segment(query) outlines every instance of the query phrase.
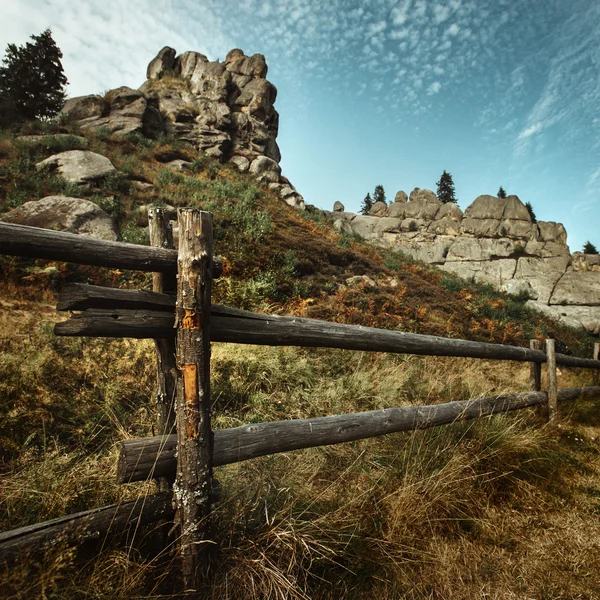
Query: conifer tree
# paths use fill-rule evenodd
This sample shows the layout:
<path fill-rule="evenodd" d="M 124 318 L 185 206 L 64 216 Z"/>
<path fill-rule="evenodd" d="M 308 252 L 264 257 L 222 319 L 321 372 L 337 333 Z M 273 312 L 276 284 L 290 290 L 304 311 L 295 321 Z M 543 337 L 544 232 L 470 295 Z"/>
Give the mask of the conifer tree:
<path fill-rule="evenodd" d="M 594 244 L 593 244 L 588 240 L 584 245 L 583 249 L 583 253 L 586 254 L 598 254 L 598 251 Z"/>
<path fill-rule="evenodd" d="M 497 197 L 500 198 L 506 198 L 506 193 L 502 186 L 501 185 L 497 193 Z"/>
<path fill-rule="evenodd" d="M 27 42 L 24 46 L 18 47 L 14 44 L 8 44 L 0 71 L 0 104 L 11 108 L 11 118 L 5 112 L 0 117 L 2 124 L 7 124 L 16 120 L 20 121 L 51 117 L 58 113 L 65 101 L 65 87 L 68 82 L 64 74 L 61 60 L 62 54 L 52 38 L 51 30 L 47 29 L 38 36 L 32 35 L 33 43 Z"/>
<path fill-rule="evenodd" d="M 440 180 L 436 183 L 437 187 L 437 195 L 438 199 L 444 204 L 450 202 L 456 203 L 457 201 L 455 194 L 455 189 L 453 181 L 451 174 L 444 170 Z"/>
<path fill-rule="evenodd" d="M 525 206 L 528 211 L 531 218 L 532 223 L 536 223 L 537 219 L 533 208 L 531 203 L 526 201 Z"/>
<path fill-rule="evenodd" d="M 384 189 L 382 185 L 377 185 L 375 188 L 373 198 L 373 203 L 380 202 L 384 202 L 382 203 L 386 204 L 386 197 Z"/>
<path fill-rule="evenodd" d="M 371 208 L 372 207 L 374 202 L 373 201 L 370 195 L 370 193 L 368 193 L 364 199 L 360 210 L 361 214 L 365 215 L 369 215 Z"/>

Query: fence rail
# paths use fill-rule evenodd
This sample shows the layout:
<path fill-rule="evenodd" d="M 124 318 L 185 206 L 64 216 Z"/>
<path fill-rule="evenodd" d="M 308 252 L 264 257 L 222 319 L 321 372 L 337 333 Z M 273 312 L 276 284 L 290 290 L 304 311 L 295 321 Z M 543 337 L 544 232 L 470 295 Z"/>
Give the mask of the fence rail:
<path fill-rule="evenodd" d="M 210 505 L 214 498 L 212 467 L 272 454 L 374 437 L 395 432 L 423 429 L 538 406 L 548 406 L 550 419 L 555 417 L 557 401 L 599 396 L 600 346 L 595 344 L 593 360 L 554 353 L 554 340 L 548 340 L 544 352 L 538 340 L 532 340 L 529 348 L 431 336 L 284 316 L 259 314 L 210 304 L 211 279 L 219 275 L 223 267 L 212 258 L 212 215 L 189 209 L 179 210 L 180 250 L 173 250 L 166 220 L 160 209 L 151 209 L 149 216 L 153 248 L 102 240 L 0 222 L 0 253 L 115 268 L 127 268 L 153 272 L 153 291 L 116 289 L 78 284 L 66 285 L 59 297 L 57 310 L 79 311 L 55 326 L 55 335 L 150 338 L 157 340 L 158 436 L 122 442 L 117 470 L 119 483 L 158 478 L 161 493 L 136 502 L 101 508 L 0 534 L 0 560 L 11 560 L 20 552 L 47 546 L 55 538 L 74 543 L 124 529 L 126 525 L 176 517 L 184 590 L 197 591 L 210 540 Z M 530 362 L 530 392 L 464 400 L 437 405 L 400 407 L 360 413 L 246 425 L 212 432 L 210 426 L 210 341 L 278 346 L 282 345 Z M 556 365 L 596 369 L 595 387 L 557 389 Z M 546 363 L 548 391 L 541 391 L 541 365 Z M 176 422 L 177 435 L 165 435 Z M 176 478 L 177 484 L 172 493 L 169 484 Z"/>

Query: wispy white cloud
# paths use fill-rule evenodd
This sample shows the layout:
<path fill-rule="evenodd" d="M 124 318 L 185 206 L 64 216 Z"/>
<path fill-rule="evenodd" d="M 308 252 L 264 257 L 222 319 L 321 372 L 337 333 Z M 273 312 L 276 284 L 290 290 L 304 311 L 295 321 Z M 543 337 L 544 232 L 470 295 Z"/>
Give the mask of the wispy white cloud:
<path fill-rule="evenodd" d="M 521 131 L 518 136 L 518 140 L 524 140 L 536 134 L 543 130 L 544 126 L 543 122 L 537 122 Z"/>

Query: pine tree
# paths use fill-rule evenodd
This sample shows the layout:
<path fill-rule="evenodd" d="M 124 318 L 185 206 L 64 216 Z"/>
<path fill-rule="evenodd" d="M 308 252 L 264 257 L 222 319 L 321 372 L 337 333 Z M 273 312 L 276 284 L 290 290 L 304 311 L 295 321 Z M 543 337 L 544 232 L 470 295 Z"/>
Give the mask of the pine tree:
<path fill-rule="evenodd" d="M 450 202 L 456 203 L 457 201 L 455 194 L 455 189 L 453 181 L 451 174 L 444 170 L 440 180 L 436 183 L 437 187 L 437 196 L 440 201 L 444 204 Z"/>
<path fill-rule="evenodd" d="M 583 249 L 583 253 L 586 254 L 598 254 L 598 251 L 594 244 L 593 244 L 589 241 L 587 241 L 584 245 Z"/>
<path fill-rule="evenodd" d="M 382 203 L 386 204 L 386 197 L 384 189 L 382 185 L 377 185 L 375 188 L 373 198 L 373 203 L 380 202 L 384 202 Z"/>
<path fill-rule="evenodd" d="M 62 54 L 53 39 L 49 28 L 37 36 L 30 36 L 34 43 L 28 42 L 24 46 L 18 47 L 14 44 L 8 44 L 0 71 L 0 104 L 8 106 L 14 109 L 11 117 L 3 113 L 0 117 L 3 125 L 11 122 L 51 117 L 58 113 L 65 101 L 65 87 L 68 82 L 64 74 L 61 60 Z"/>
<path fill-rule="evenodd" d="M 530 202 L 525 202 L 525 206 L 528 211 L 531 218 L 532 223 L 536 223 L 537 219 L 533 208 Z"/>
<path fill-rule="evenodd" d="M 497 193 L 497 197 L 500 198 L 506 198 L 506 193 L 502 186 L 501 185 Z"/>
<path fill-rule="evenodd" d="M 361 214 L 365 215 L 369 215 L 371 208 L 372 207 L 374 202 L 373 201 L 370 195 L 370 193 L 369 192 L 365 198 L 364 197 L 363 203 L 360 210 Z"/>

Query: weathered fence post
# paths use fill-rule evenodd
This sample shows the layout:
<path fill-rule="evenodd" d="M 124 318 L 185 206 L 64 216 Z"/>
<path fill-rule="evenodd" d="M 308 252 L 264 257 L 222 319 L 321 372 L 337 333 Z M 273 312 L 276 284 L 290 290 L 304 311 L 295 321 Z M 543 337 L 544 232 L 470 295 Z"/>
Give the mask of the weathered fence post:
<path fill-rule="evenodd" d="M 183 582 L 186 591 L 198 590 L 203 565 L 207 560 L 210 541 L 209 519 L 212 485 L 212 456 L 213 444 L 210 419 L 210 317 L 212 274 L 212 215 L 207 212 L 186 208 L 178 211 L 179 237 L 177 297 L 176 308 L 176 352 L 178 373 L 176 417 L 177 431 L 177 474 L 174 488 L 177 511 L 177 522 L 180 528 L 180 546 Z"/>
<path fill-rule="evenodd" d="M 549 422 L 553 422 L 556 416 L 558 396 L 557 373 L 557 369 L 555 347 L 555 339 L 546 339 L 545 345 L 546 347 L 547 369 L 547 382 L 548 404 L 548 418 Z"/>
<path fill-rule="evenodd" d="M 535 362 L 530 362 L 530 377 L 529 382 L 531 391 L 541 391 L 541 363 Z M 540 341 L 536 339 L 530 339 L 530 350 L 542 350 L 542 345 Z"/>
<path fill-rule="evenodd" d="M 173 432 L 175 422 L 174 411 L 176 379 L 175 344 L 172 338 L 155 339 L 157 367 L 157 391 L 156 389 L 158 435 L 167 435 Z M 149 232 L 150 242 L 152 246 L 170 249 L 174 246 L 171 228 L 162 207 L 151 207 L 148 212 Z M 176 288 L 176 280 L 174 276 L 154 271 L 152 278 L 152 291 L 157 292 L 174 292 Z M 167 478 L 159 478 L 159 491 L 167 491 L 170 487 Z"/>
<path fill-rule="evenodd" d="M 599 360 L 600 358 L 600 343 L 596 342 L 597 343 L 594 343 L 593 355 L 593 359 L 595 360 Z M 597 386 L 600 385 L 600 370 L 596 369 L 594 372 L 593 377 L 593 384 Z"/>

